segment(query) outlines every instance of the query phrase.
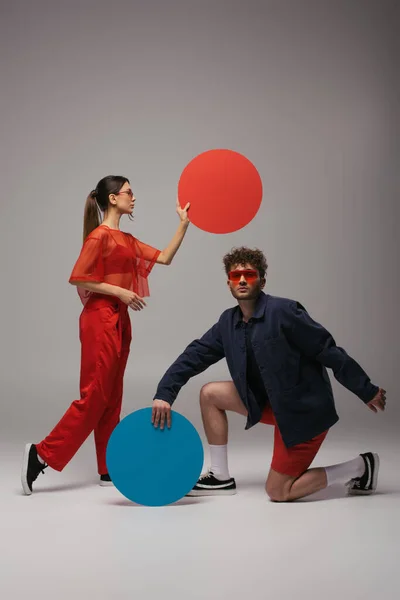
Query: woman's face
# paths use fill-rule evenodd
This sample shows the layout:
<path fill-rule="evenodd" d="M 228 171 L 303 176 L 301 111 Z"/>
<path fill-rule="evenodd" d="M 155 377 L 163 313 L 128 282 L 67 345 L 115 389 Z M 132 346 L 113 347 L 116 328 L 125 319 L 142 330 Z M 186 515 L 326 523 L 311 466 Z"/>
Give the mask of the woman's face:
<path fill-rule="evenodd" d="M 117 208 L 120 214 L 132 214 L 134 208 L 134 204 L 136 200 L 133 194 L 130 184 L 126 181 L 118 193 L 110 195 L 110 200 L 111 204 Z"/>

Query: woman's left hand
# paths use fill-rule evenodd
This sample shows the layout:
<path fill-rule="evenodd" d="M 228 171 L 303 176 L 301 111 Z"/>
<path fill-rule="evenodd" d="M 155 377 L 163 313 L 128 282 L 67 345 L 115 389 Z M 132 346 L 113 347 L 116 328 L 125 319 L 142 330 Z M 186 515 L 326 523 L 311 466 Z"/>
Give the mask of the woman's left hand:
<path fill-rule="evenodd" d="M 185 207 L 182 209 L 180 205 L 178 197 L 177 196 L 176 205 L 176 211 L 178 214 L 182 223 L 189 223 L 190 221 L 187 214 L 190 207 L 190 203 L 187 203 Z"/>

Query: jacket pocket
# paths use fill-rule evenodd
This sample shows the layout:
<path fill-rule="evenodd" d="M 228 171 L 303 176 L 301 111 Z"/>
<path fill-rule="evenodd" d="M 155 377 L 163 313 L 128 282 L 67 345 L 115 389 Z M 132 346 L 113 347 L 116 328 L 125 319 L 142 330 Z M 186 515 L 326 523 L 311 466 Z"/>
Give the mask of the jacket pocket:
<path fill-rule="evenodd" d="M 310 383 L 306 380 L 302 380 L 301 382 L 289 389 L 286 389 L 283 393 L 284 397 L 289 399 L 292 398 L 299 398 L 310 393 L 311 392 Z"/>
<path fill-rule="evenodd" d="M 294 388 L 299 382 L 300 370 L 300 355 L 292 348 L 284 337 L 277 337 L 264 340 L 264 350 L 268 369 L 272 371 L 278 380 L 280 387 L 284 390 L 289 390 Z"/>
<path fill-rule="evenodd" d="M 316 399 L 311 389 L 310 384 L 307 380 L 304 380 L 299 383 L 290 389 L 284 390 L 282 393 L 281 400 L 285 410 L 291 413 L 307 413 L 315 409 Z"/>

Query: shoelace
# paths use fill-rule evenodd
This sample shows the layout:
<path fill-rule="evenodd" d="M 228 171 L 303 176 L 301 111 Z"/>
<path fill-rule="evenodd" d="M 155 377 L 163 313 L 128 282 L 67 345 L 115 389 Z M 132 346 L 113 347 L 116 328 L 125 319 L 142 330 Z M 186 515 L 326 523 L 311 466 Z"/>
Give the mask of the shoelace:
<path fill-rule="evenodd" d="M 211 478 L 215 475 L 211 472 L 213 471 L 208 471 L 207 473 L 201 476 L 200 475 L 200 479 L 201 481 L 207 479 Z"/>
<path fill-rule="evenodd" d="M 351 488 L 355 487 L 356 488 L 360 488 L 361 486 L 360 482 L 360 478 L 353 478 L 346 482 L 345 485 L 346 487 Z"/>
<path fill-rule="evenodd" d="M 35 481 L 40 473 L 45 474 L 44 471 L 48 466 L 47 464 L 43 464 L 42 466 L 42 463 L 39 471 L 38 471 L 36 475 L 33 479 L 32 481 Z"/>

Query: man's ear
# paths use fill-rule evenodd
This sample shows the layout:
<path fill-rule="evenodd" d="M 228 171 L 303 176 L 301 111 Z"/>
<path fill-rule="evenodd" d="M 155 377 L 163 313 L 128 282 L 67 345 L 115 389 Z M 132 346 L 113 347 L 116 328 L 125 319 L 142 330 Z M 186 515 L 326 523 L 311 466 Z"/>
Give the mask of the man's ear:
<path fill-rule="evenodd" d="M 260 281 L 261 289 L 263 289 L 265 287 L 266 283 L 266 279 L 264 276 L 263 279 L 262 277 Z"/>

